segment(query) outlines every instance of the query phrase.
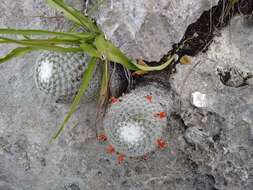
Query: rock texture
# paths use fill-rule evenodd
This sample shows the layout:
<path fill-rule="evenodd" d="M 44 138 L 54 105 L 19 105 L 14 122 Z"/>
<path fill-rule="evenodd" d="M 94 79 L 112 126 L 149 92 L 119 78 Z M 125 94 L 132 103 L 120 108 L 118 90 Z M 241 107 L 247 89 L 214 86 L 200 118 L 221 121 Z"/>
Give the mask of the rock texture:
<path fill-rule="evenodd" d="M 217 0 L 197 0 L 193 1 L 183 0 L 169 0 L 171 1 L 163 0 L 131 0 L 127 1 L 121 0 L 117 1 L 111 0 L 106 1 L 102 1 L 100 8 L 99 14 L 96 15 L 98 23 L 100 24 L 107 37 L 120 47 L 123 52 L 136 59 L 141 57 L 149 61 L 157 61 L 170 50 L 172 45 L 180 41 L 188 25 L 197 20 L 204 10 L 207 10 L 218 2 Z"/>
<path fill-rule="evenodd" d="M 48 99 L 35 88 L 35 83 L 33 79 L 33 68 L 38 53 L 31 53 L 23 58 L 10 61 L 0 66 L 0 190 L 130 190 L 150 190 L 154 189 L 165 190 L 175 189 L 190 190 L 200 189 L 211 190 L 253 190 L 253 119 L 253 89 L 252 82 L 253 66 L 252 62 L 253 34 L 251 18 L 235 17 L 229 27 L 222 31 L 205 54 L 201 54 L 192 60 L 191 65 L 177 65 L 175 71 L 169 80 L 175 104 L 164 135 L 170 147 L 150 155 L 148 160 L 128 160 L 119 166 L 115 157 L 105 153 L 105 144 L 97 141 L 95 137 L 96 131 L 94 126 L 95 114 L 95 102 L 81 105 L 75 114 L 65 131 L 58 140 L 51 144 L 47 143 L 69 109 L 69 105 L 57 104 Z M 108 1 L 103 4 L 97 17 L 107 35 L 111 39 L 133 58 L 143 57 L 150 60 L 158 60 L 163 54 L 169 50 L 171 45 L 182 37 L 187 25 L 194 21 L 204 9 L 208 9 L 215 2 L 202 0 L 194 1 L 154 1 L 148 0 L 134 1 Z M 48 9 L 44 0 L 1 0 L 0 5 L 0 27 L 59 29 L 66 28 L 70 25 L 61 18 L 50 18 L 34 17 L 44 15 L 55 16 L 55 11 Z M 6 53 L 11 46 L 0 46 L 0 55 Z M 80 1 L 76 0 L 68 1 L 77 7 L 81 7 Z M 114 8 L 106 10 L 110 2 L 114 2 Z"/>
<path fill-rule="evenodd" d="M 252 155 L 253 151 L 252 147 L 253 109 L 253 87 L 251 83 L 253 68 L 251 51 L 253 46 L 253 36 L 252 27 L 245 23 L 245 18 L 238 16 L 231 20 L 230 27 L 223 30 L 220 37 L 216 37 L 208 52 L 201 54 L 192 60 L 192 65 L 178 65 L 177 70 L 171 79 L 171 83 L 178 94 L 182 102 L 180 109 L 180 115 L 187 129 L 184 133 L 184 139 L 190 144 L 201 149 L 189 154 L 193 161 L 205 163 L 205 167 L 200 167 L 201 170 L 207 172 L 213 176 L 216 182 L 216 188 L 221 189 L 253 189 L 252 178 Z M 202 153 L 205 156 L 201 158 Z"/>

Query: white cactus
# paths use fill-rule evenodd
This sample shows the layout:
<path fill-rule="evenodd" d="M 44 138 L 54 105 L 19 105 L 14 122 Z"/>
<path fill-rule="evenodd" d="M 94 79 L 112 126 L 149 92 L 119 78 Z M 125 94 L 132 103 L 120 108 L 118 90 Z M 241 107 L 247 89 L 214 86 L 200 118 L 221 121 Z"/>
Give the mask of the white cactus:
<path fill-rule="evenodd" d="M 84 71 L 87 67 L 88 58 L 85 54 L 81 53 L 69 53 L 47 52 L 43 52 L 38 58 L 36 62 L 35 73 L 35 80 L 38 88 L 58 102 L 66 103 L 71 102 L 78 91 L 79 87 L 80 87 Z M 85 98 L 90 99 L 96 97 L 98 94 L 101 82 L 102 74 L 100 65 L 97 67 L 90 82 L 89 86 L 84 95 Z"/>
<path fill-rule="evenodd" d="M 155 84 L 152 84 L 138 88 L 130 93 L 123 96 L 113 103 L 109 109 L 103 123 L 105 129 L 105 133 L 108 138 L 109 142 L 116 150 L 118 152 L 127 156 L 132 157 L 137 157 L 142 156 L 154 150 L 157 146 L 157 141 L 163 137 L 163 131 L 167 124 L 167 119 L 168 107 L 171 107 L 172 103 L 170 97 L 165 93 L 167 91 Z"/>

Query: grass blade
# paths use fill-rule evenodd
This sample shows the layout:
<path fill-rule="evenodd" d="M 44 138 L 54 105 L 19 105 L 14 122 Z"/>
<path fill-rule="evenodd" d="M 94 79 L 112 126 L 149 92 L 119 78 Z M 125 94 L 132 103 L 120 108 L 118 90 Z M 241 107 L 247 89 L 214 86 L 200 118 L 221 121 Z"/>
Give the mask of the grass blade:
<path fill-rule="evenodd" d="M 40 50 L 56 51 L 61 52 L 77 52 L 84 51 L 79 47 L 74 48 L 72 47 L 64 47 L 52 45 L 48 45 L 43 43 L 39 44 L 38 42 L 27 41 L 21 40 L 12 39 L 8 38 L 0 37 L 0 43 L 4 43 L 2 42 L 5 41 L 5 43 L 9 43 L 18 44 L 20 45 L 32 47 L 33 49 Z"/>
<path fill-rule="evenodd" d="M 103 75 L 101 84 L 100 95 L 101 104 L 104 105 L 104 103 L 108 97 L 108 93 L 109 77 L 109 66 L 107 61 L 105 61 L 105 63 L 103 65 Z"/>
<path fill-rule="evenodd" d="M 31 52 L 34 49 L 30 47 L 20 47 L 13 49 L 13 50 L 3 57 L 0 58 L 0 64 L 5 62 L 14 58 L 23 56 L 27 53 Z"/>
<path fill-rule="evenodd" d="M 38 50 L 42 50 L 53 51 L 66 53 L 67 52 L 80 52 L 84 51 L 80 48 L 70 48 L 72 47 L 67 48 L 58 46 L 29 46 L 32 47 L 34 49 Z"/>
<path fill-rule="evenodd" d="M 31 35 L 38 35 L 45 36 L 51 35 L 58 36 L 62 36 L 66 37 L 66 39 L 70 38 L 71 39 L 90 39 L 94 38 L 94 34 L 88 33 L 82 32 L 84 33 L 70 32 L 56 32 L 44 30 L 33 30 L 27 29 L 29 30 L 23 29 L 0 29 L 0 34 L 5 34 L 22 35 L 26 35 L 24 36 Z"/>
<path fill-rule="evenodd" d="M 175 57 L 176 56 L 171 56 L 164 64 L 157 66 L 147 66 L 138 64 L 132 61 L 128 58 L 115 46 L 110 42 L 104 39 L 105 38 L 101 35 L 95 39 L 94 43 L 96 47 L 101 54 L 105 55 L 108 60 L 118 63 L 122 64 L 125 67 L 130 70 L 139 71 L 137 70 L 146 71 L 158 71 L 162 70 L 172 63 L 174 61 Z"/>
<path fill-rule="evenodd" d="M 56 133 L 53 136 L 50 142 L 52 142 L 52 140 L 56 139 L 63 130 L 69 120 L 73 114 L 76 110 L 77 107 L 80 102 L 81 98 L 83 95 L 88 86 L 91 79 L 93 75 L 97 61 L 97 58 L 92 58 L 89 63 L 88 66 L 89 67 L 85 70 L 84 75 L 81 86 L 72 104 L 71 105 L 70 109 L 65 118 L 63 122 L 60 126 Z"/>
<path fill-rule="evenodd" d="M 61 44 L 70 45 L 78 45 L 80 44 L 79 40 L 69 40 L 56 38 L 53 38 L 49 39 L 29 39 L 19 40 L 19 42 L 24 43 L 38 44 L 51 45 Z M 7 40 L 1 37 L 0 38 L 0 42 L 1 44 L 8 43 L 13 43 L 12 41 L 8 40 L 8 37 Z"/>
<path fill-rule="evenodd" d="M 103 72 L 101 84 L 99 96 L 97 107 L 96 118 L 97 123 L 102 117 L 103 117 L 106 110 L 106 106 L 108 102 L 109 98 L 109 79 L 110 81 L 109 72 L 109 65 L 108 61 L 105 60 L 103 64 Z"/>
<path fill-rule="evenodd" d="M 62 0 L 59 1 L 55 0 L 47 0 L 47 3 L 52 7 L 64 13 L 66 17 L 67 18 L 77 24 L 81 26 L 83 25 L 76 15 L 69 11 L 69 10 L 66 6 L 62 5 L 64 4 Z"/>
<path fill-rule="evenodd" d="M 101 56 L 97 50 L 91 45 L 89 44 L 83 44 L 85 43 L 81 44 L 80 46 L 83 50 L 85 52 L 91 56 L 93 57 L 97 57 L 97 58 L 101 57 Z"/>
<path fill-rule="evenodd" d="M 132 64 L 136 65 L 136 68 L 137 66 L 139 70 L 144 71 L 160 71 L 164 69 L 174 61 L 176 57 L 175 55 L 171 56 L 164 64 L 157 66 L 146 66 L 134 63 Z"/>
<path fill-rule="evenodd" d="M 99 33 L 99 29 L 98 28 L 90 18 L 82 14 L 77 10 L 65 4 L 63 0 L 47 0 L 47 3 L 58 10 L 63 12 L 68 19 L 72 21 L 90 31 L 97 33 Z"/>
<path fill-rule="evenodd" d="M 130 70 L 138 70 L 138 67 L 132 63 L 132 61 L 128 58 L 115 46 L 110 42 L 106 40 L 105 39 L 102 35 L 100 35 L 95 39 L 94 44 L 98 51 L 103 55 L 109 60 L 113 62 L 122 64 L 125 67 Z"/>

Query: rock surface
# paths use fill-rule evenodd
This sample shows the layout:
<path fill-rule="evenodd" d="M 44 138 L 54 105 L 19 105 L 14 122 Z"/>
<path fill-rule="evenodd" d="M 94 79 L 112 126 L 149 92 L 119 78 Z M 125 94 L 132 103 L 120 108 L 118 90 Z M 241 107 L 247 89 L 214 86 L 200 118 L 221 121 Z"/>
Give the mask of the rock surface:
<path fill-rule="evenodd" d="M 218 2 L 217 0 L 197 0 L 193 1 L 185 0 L 169 0 L 171 1 L 163 0 L 127 0 L 112 1 L 104 1 L 100 7 L 99 15 L 96 15 L 98 23 L 100 24 L 107 37 L 120 47 L 123 52 L 136 59 L 141 57 L 149 61 L 158 61 L 170 50 L 172 45 L 180 41 L 188 25 L 196 21 L 203 11 L 207 10 Z"/>
<path fill-rule="evenodd" d="M 253 86 L 247 81 L 252 79 L 253 69 L 252 59 L 253 37 L 253 30 L 252 26 L 246 25 L 243 18 L 240 15 L 231 20 L 230 27 L 223 30 L 220 37 L 216 37 L 213 43 L 205 54 L 201 54 L 194 58 L 191 65 L 178 65 L 176 71 L 171 78 L 171 83 L 174 89 L 179 95 L 182 102 L 180 109 L 180 114 L 183 121 L 187 128 L 184 135 L 186 142 L 200 148 L 202 150 L 190 153 L 193 161 L 205 163 L 205 167 L 200 167 L 200 170 L 207 172 L 213 176 L 215 180 L 215 187 L 219 189 L 253 189 L 252 178 L 252 155 L 253 151 L 252 147 L 253 109 Z M 205 154 L 206 156 L 201 158 L 200 154 Z"/>
<path fill-rule="evenodd" d="M 165 135 L 170 148 L 156 152 L 150 156 L 148 160 L 129 160 L 118 166 L 115 156 L 105 154 L 105 144 L 97 142 L 94 124 L 95 116 L 95 102 L 81 105 L 69 123 L 68 127 L 58 140 L 51 144 L 47 143 L 69 109 L 69 105 L 56 104 L 37 91 L 33 77 L 33 68 L 38 53 L 32 53 L 22 58 L 10 61 L 0 66 L 0 190 L 130 190 L 146 190 L 157 189 L 161 190 L 178 189 L 193 190 L 198 189 L 213 190 L 217 189 L 224 190 L 253 190 L 253 88 L 252 84 L 253 66 L 252 62 L 253 34 L 252 25 L 240 17 L 235 17 L 229 27 L 221 31 L 221 36 L 216 38 L 207 53 L 199 55 L 193 59 L 191 65 L 177 65 L 176 70 L 170 78 L 171 90 L 175 95 L 175 107 L 169 118 L 169 123 Z M 105 10 L 111 3 L 104 3 L 98 18 L 107 34 L 111 39 L 133 58 L 142 57 L 151 60 L 159 60 L 162 55 L 169 50 L 172 44 L 179 41 L 183 34 L 187 25 L 194 21 L 204 10 L 209 8 L 215 2 L 202 0 L 194 1 L 162 1 L 145 0 L 137 1 L 116 1 L 114 6 L 118 8 Z M 55 11 L 47 8 L 44 0 L 1 0 L 0 5 L 0 27 L 58 29 L 67 28 L 70 23 L 65 23 L 62 18 L 46 18 L 34 17 L 44 15 L 55 16 Z M 197 95 L 204 95 L 205 104 L 198 99 L 197 103 L 191 100 Z M 11 46 L 0 46 L 0 55 L 6 53 Z M 82 4 L 77 0 L 68 1 L 79 8 Z"/>

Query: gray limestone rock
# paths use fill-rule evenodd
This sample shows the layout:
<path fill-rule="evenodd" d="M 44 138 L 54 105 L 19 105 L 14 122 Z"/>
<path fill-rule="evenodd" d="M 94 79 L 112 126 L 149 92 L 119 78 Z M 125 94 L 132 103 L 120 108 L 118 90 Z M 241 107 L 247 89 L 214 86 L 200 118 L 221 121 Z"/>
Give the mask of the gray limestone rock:
<path fill-rule="evenodd" d="M 163 0 L 130 0 L 126 1 L 122 0 L 114 1 L 116 0 L 108 0 L 106 1 L 100 1 L 102 5 L 98 6 L 99 12 L 94 13 L 98 22 L 108 38 L 121 48 L 121 50 L 131 57 L 135 59 L 142 57 L 147 60 L 152 61 L 158 61 L 169 50 L 173 44 L 179 42 L 183 36 L 184 32 L 188 25 L 196 21 L 203 11 L 208 9 L 212 6 L 216 5 L 217 0 L 197 0 L 193 1 L 185 0 L 169 0 L 171 1 Z"/>
<path fill-rule="evenodd" d="M 11 190 L 115 190 L 124 189 L 147 190 L 157 189 L 162 190 L 178 189 L 187 190 L 201 189 L 248 190 L 253 190 L 253 126 L 253 95 L 252 77 L 253 69 L 252 58 L 253 38 L 251 17 L 243 18 L 239 16 L 233 19 L 229 27 L 221 31 L 221 36 L 215 38 L 208 51 L 194 58 L 191 65 L 177 65 L 175 73 L 170 78 L 171 89 L 168 93 L 172 92 L 177 95 L 173 109 L 163 136 L 169 145 L 167 149 L 157 151 L 149 156 L 148 160 L 129 160 L 119 165 L 115 155 L 109 155 L 105 153 L 106 144 L 97 142 L 96 137 L 95 119 L 96 105 L 92 102 L 80 106 L 72 118 L 63 134 L 52 144 L 48 143 L 53 133 L 62 121 L 69 108 L 69 105 L 56 104 L 37 90 L 33 78 L 34 63 L 39 53 L 31 53 L 22 58 L 16 59 L 0 66 L 0 190 Z M 95 15 L 108 37 L 125 52 L 133 58 L 141 57 L 151 60 L 158 60 L 170 49 L 172 44 L 180 40 L 188 24 L 196 20 L 201 13 L 215 3 L 215 1 L 188 1 L 184 0 L 176 1 L 155 0 L 125 1 L 108 1 L 103 2 Z M 70 24 L 60 17 L 53 17 L 58 14 L 46 5 L 44 0 L 0 0 L 0 27 L 29 28 L 37 28 L 55 30 L 67 29 Z M 0 45 L 0 56 L 8 52 L 14 46 L 4 46 Z M 79 0 L 67 0 L 76 7 L 80 8 L 81 4 Z M 225 76 L 226 71 L 233 75 L 229 80 L 221 80 L 221 76 Z M 52 16 L 52 18 L 36 17 L 41 15 Z M 111 10 L 111 2 L 115 3 Z M 181 104 L 177 104 L 178 99 Z"/>
<path fill-rule="evenodd" d="M 180 97 L 182 102 L 180 109 L 181 117 L 187 129 L 184 134 L 185 140 L 190 144 L 209 148 L 205 150 L 207 157 L 211 156 L 212 149 L 221 148 L 218 152 L 213 155 L 211 160 L 205 160 L 205 165 L 209 165 L 212 168 L 209 173 L 214 177 L 217 189 L 248 189 L 253 186 L 249 176 L 252 173 L 246 171 L 252 166 L 247 160 L 252 153 L 252 130 L 253 124 L 252 120 L 253 116 L 253 95 L 252 97 L 253 90 L 252 86 L 246 81 L 251 80 L 253 69 L 252 59 L 253 37 L 252 26 L 244 24 L 243 18 L 239 16 L 232 19 L 230 26 L 222 31 L 220 37 L 216 37 L 213 43 L 205 54 L 201 54 L 194 58 L 191 65 L 178 65 L 175 73 L 171 78 L 171 84 Z M 199 161 L 198 155 L 203 153 L 196 151 L 189 154 L 197 161 Z M 210 138 L 214 143 L 211 147 L 207 143 Z M 228 161 L 235 156 L 237 160 Z M 201 160 L 205 159 L 204 156 Z"/>

